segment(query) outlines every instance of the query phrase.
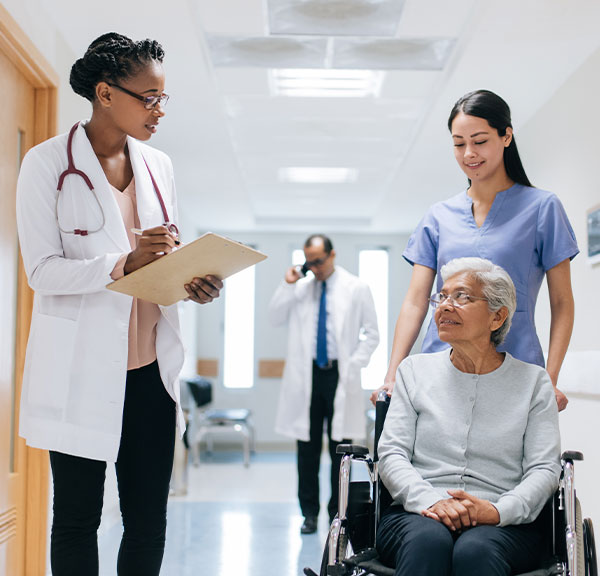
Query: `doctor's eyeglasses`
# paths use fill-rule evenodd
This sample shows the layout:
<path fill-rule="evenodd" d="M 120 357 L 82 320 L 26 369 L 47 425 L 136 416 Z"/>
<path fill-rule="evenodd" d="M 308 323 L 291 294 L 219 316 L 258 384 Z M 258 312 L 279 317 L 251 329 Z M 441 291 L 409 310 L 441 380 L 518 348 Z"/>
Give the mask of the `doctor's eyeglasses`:
<path fill-rule="evenodd" d="M 429 298 L 429 302 L 432 308 L 436 308 L 447 300 L 452 306 L 460 308 L 475 300 L 480 300 L 487 301 L 487 298 L 472 296 L 465 292 L 458 291 L 451 294 L 448 294 L 441 292 L 434 294 Z"/>
<path fill-rule="evenodd" d="M 320 266 L 326 262 L 329 258 L 331 254 L 332 253 L 327 253 L 324 257 L 320 258 L 310 261 L 306 261 L 304 265 L 307 269 L 312 267 L 316 267 Z"/>
<path fill-rule="evenodd" d="M 169 99 L 169 95 L 163 92 L 162 94 L 153 96 L 143 96 L 129 90 L 117 84 L 110 83 L 106 82 L 109 86 L 114 87 L 131 96 L 143 102 L 146 109 L 151 110 L 153 109 L 160 103 L 163 108 L 165 107 Z"/>

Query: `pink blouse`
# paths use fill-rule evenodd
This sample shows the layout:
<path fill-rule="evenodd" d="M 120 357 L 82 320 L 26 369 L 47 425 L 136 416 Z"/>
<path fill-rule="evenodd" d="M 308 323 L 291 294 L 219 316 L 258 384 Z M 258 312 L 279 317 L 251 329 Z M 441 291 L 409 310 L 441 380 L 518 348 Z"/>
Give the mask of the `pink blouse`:
<path fill-rule="evenodd" d="M 159 307 L 154 303 L 134 298 L 129 323 L 128 362 L 127 369 L 131 370 L 150 364 L 156 360 L 156 327 L 161 314 Z M 124 224 L 132 250 L 137 246 L 138 237 L 131 232 L 131 228 L 141 228 L 137 212 L 135 182 L 133 178 L 130 183 L 123 192 L 110 185 L 122 215 Z M 128 254 L 124 254 L 119 260 L 110 275 L 115 280 L 124 276 L 124 266 Z"/>

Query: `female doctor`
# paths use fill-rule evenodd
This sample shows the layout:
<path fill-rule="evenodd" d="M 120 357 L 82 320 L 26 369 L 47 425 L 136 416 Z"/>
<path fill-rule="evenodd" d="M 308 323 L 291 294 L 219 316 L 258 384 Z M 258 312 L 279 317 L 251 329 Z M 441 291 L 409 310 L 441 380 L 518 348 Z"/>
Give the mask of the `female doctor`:
<path fill-rule="evenodd" d="M 170 252 L 178 242 L 176 202 L 172 164 L 166 155 L 142 143 L 156 132 L 169 96 L 164 93 L 163 48 L 154 40 L 133 41 L 113 32 L 97 38 L 71 69 L 70 83 L 75 92 L 92 102 L 92 119 L 76 124 L 69 132 L 34 147 L 24 158 L 18 182 L 17 217 L 22 254 L 29 283 L 36 293 L 27 353 L 21 404 L 20 433 L 30 446 L 49 450 L 54 484 L 51 560 L 53 576 L 92 576 L 98 574 L 97 531 L 101 518 L 106 462 L 115 462 L 124 531 L 119 552 L 117 572 L 120 576 L 159 575 L 165 543 L 166 509 L 173 455 L 176 423 L 182 424 L 178 379 L 184 355 L 176 306 L 162 307 L 105 289 L 107 284 Z M 190 300 L 203 304 L 218 298 L 222 282 L 208 275 L 185 286 Z M 133 234 L 135 228 L 144 230 L 140 236 Z"/>

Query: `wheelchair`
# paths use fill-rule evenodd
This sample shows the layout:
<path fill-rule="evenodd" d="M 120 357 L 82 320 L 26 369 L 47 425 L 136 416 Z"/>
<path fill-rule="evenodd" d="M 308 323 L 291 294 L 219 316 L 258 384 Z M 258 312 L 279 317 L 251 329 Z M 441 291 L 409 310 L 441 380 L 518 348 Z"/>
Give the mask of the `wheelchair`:
<path fill-rule="evenodd" d="M 376 548 L 376 531 L 380 515 L 392 502 L 391 497 L 379 478 L 377 467 L 378 460 L 377 446 L 389 404 L 389 398 L 383 390 L 379 395 L 376 404 L 374 452 L 372 459 L 366 447 L 352 444 L 339 445 L 337 450 L 342 456 L 340 468 L 339 503 L 338 513 L 331 524 L 326 541 L 319 574 L 307 567 L 304 571 L 305 576 L 394 576 L 394 568 L 385 565 L 379 560 Z M 582 520 L 581 509 L 574 486 L 574 463 L 584 458 L 580 452 L 566 451 L 561 456 L 562 471 L 558 489 L 541 512 L 547 517 L 544 521 L 547 531 L 545 559 L 539 569 L 517 576 L 597 576 L 596 551 L 592 521 L 588 518 Z M 368 480 L 350 481 L 352 462 L 362 462 L 366 466 Z"/>

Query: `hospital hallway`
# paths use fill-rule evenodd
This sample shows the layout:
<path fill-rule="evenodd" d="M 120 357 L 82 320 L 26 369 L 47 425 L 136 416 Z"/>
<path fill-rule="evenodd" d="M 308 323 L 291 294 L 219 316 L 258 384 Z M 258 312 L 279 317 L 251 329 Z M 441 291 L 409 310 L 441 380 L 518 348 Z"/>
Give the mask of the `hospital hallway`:
<path fill-rule="evenodd" d="M 254 454 L 248 469 L 243 466 L 241 453 L 234 451 L 217 451 L 202 459 L 199 467 L 189 466 L 188 495 L 169 498 L 167 541 L 161 576 L 294 576 L 301 575 L 305 565 L 318 570 L 328 528 L 326 509 L 322 509 L 319 519 L 319 528 L 316 534 L 300 536 L 302 520 L 296 496 L 296 458 L 294 452 L 265 452 Z M 99 533 L 100 565 L 100 576 L 114 576 L 121 533 L 121 523 L 116 503 L 105 502 L 105 511 Z M 322 503 L 325 502 L 325 491 L 328 487 L 329 464 L 324 457 L 321 468 Z M 107 482 L 113 480 L 107 469 Z"/>

